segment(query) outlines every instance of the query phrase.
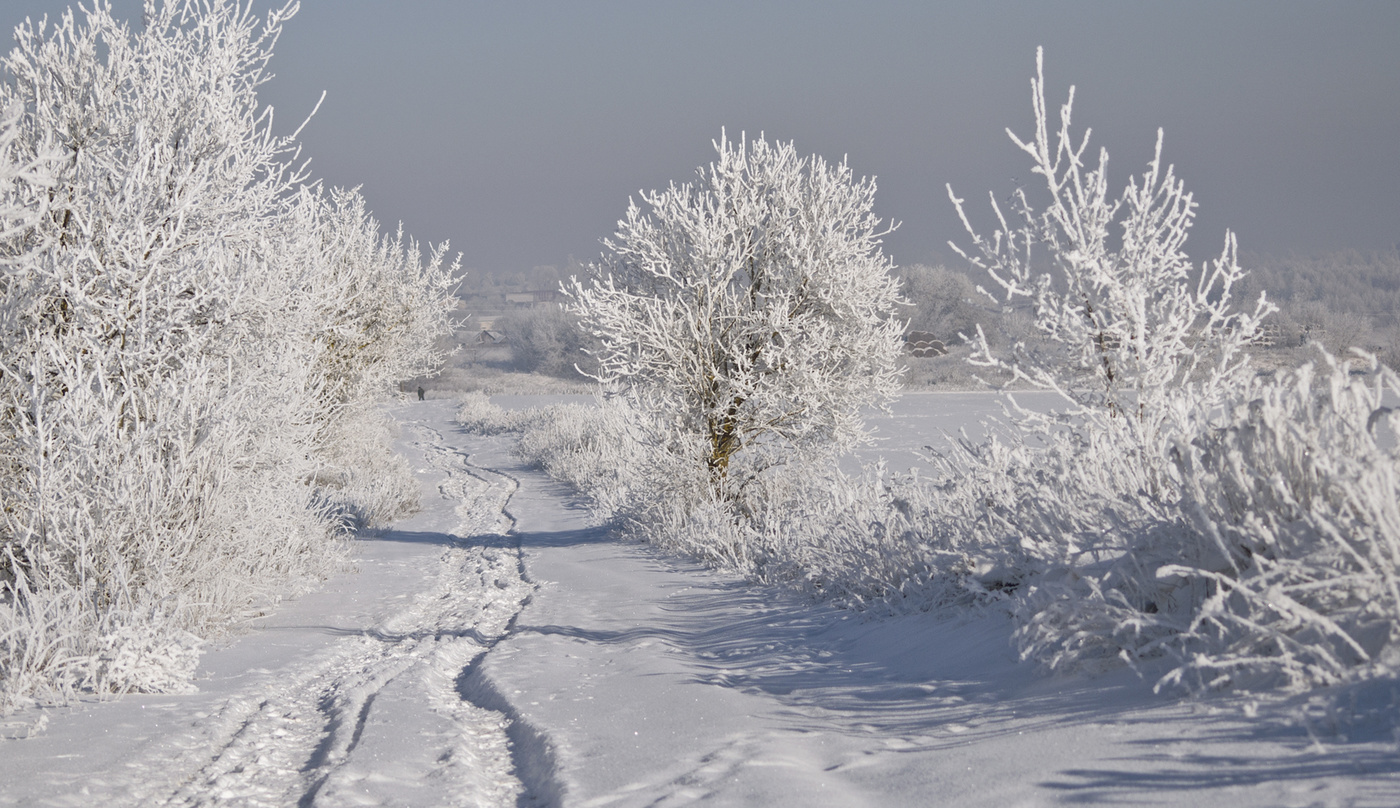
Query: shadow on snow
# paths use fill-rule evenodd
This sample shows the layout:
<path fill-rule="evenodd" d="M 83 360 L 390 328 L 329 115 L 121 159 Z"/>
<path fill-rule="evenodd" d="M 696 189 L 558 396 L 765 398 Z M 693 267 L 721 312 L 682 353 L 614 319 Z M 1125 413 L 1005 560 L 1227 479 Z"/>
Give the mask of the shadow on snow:
<path fill-rule="evenodd" d="M 591 630 L 571 625 L 517 625 L 517 632 L 561 636 L 604 645 L 628 646 L 648 640 L 665 643 L 689 660 L 693 682 L 767 695 L 785 705 L 782 718 L 793 731 L 834 731 L 853 736 L 900 738 L 899 751 L 914 752 L 952 749 L 1007 736 L 1046 733 L 1043 743 L 1065 743 L 1086 732 L 1131 734 L 1103 769 L 1065 769 L 1041 786 L 1059 791 L 1067 802 L 1121 804 L 1165 790 L 1188 791 L 1336 777 L 1365 778 L 1370 788 L 1393 799 L 1400 784 L 1400 758 L 1393 744 L 1347 744 L 1344 737 L 1324 738 L 1325 748 L 1314 744 L 1304 728 L 1295 726 L 1282 702 L 1260 708 L 1260 718 L 1244 719 L 1236 696 L 1186 701 L 1152 693 L 1150 685 L 1125 670 L 1090 678 L 1041 676 L 1031 664 L 1019 662 L 1011 643 L 1009 620 L 995 613 L 944 620 L 924 614 L 875 619 L 762 586 L 701 574 L 688 589 L 669 596 L 662 616 L 641 626 L 614 631 Z"/>

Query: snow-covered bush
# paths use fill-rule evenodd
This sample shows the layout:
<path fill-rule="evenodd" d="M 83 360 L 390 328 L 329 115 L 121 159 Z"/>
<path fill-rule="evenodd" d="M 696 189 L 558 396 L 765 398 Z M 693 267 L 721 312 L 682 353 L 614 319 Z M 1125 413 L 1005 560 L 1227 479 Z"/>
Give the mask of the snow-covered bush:
<path fill-rule="evenodd" d="M 1234 237 L 1228 232 L 1220 258 L 1197 269 L 1183 249 L 1198 206 L 1169 166 L 1162 166 L 1162 131 L 1146 172 L 1115 196 L 1108 188 L 1108 153 L 1101 149 L 1095 169 L 1084 164 L 1089 132 L 1077 140 L 1070 130 L 1074 89 L 1060 111 L 1060 125 L 1052 140 L 1044 92 L 1043 55 L 1039 50 L 1031 91 L 1037 130 L 1028 142 L 1007 130 L 1012 141 L 1033 159 L 1032 171 L 1045 186 L 1044 210 L 1037 210 L 1024 188 L 1014 192 L 1011 222 L 993 195 L 989 198 L 999 226 L 991 240 L 978 235 L 949 186 L 948 192 L 977 249 L 971 257 L 954 244 L 953 248 L 990 276 L 1007 305 L 1021 298 L 1030 301 L 1041 342 L 1013 344 L 1009 359 L 994 354 L 981 335 L 976 363 L 1005 368 L 1036 387 L 1060 393 L 1073 417 L 1092 419 L 1096 428 L 1111 427 L 1129 442 L 1123 447 L 1138 456 L 1152 485 L 1157 487 L 1173 423 L 1183 415 L 1181 405 L 1212 407 L 1237 383 L 1247 359 L 1244 349 L 1272 307 L 1260 296 L 1252 312 L 1238 311 L 1233 290 L 1246 272 L 1237 264 Z"/>
<path fill-rule="evenodd" d="M 887 400 L 896 390 L 903 323 L 894 317 L 898 287 L 879 245 L 884 232 L 872 211 L 874 182 L 854 179 L 846 164 L 832 165 L 818 157 L 799 158 L 792 145 L 758 140 L 735 143 L 722 136 L 715 146 L 719 159 L 699 172 L 702 181 L 642 195 L 649 213 L 632 202 L 601 262 L 590 266 L 588 279 L 573 278 L 564 288 L 585 329 L 600 341 L 598 377 L 610 388 L 627 395 L 636 411 L 654 416 L 640 421 L 659 430 L 650 441 L 702 466 L 716 492 L 728 492 L 768 467 L 850 448 L 862 435 L 860 408 Z"/>
<path fill-rule="evenodd" d="M 646 463 L 647 450 L 640 441 L 634 415 L 621 399 L 601 400 L 595 405 L 564 403 L 524 410 L 506 410 L 490 402 L 484 393 L 469 393 L 464 398 L 455 418 L 468 432 L 487 435 L 514 433 L 519 436 L 516 451 L 523 459 L 573 487 L 587 498 L 595 517 L 601 521 L 613 520 L 640 491 L 654 489 L 651 485 L 638 485 Z"/>
<path fill-rule="evenodd" d="M 1112 664 L 1118 657 L 1134 665 L 1157 657 L 1168 666 L 1158 685 L 1198 690 L 1230 686 L 1302 688 L 1379 675 L 1394 676 L 1400 668 L 1400 599 L 1400 455 L 1395 447 L 1397 420 L 1385 397 L 1400 395 L 1396 374 L 1367 358 L 1368 377 L 1354 374 L 1355 363 L 1339 362 L 1323 352 L 1321 373 L 1312 364 L 1276 378 L 1252 378 L 1229 392 L 1215 418 L 1196 421 L 1193 431 L 1179 433 L 1167 455 L 1180 485 L 1171 500 L 1104 496 L 1094 509 L 1083 507 L 1082 482 L 1064 483 L 1076 469 L 1113 469 L 1113 458 L 1084 451 L 1033 453 L 1045 477 L 1017 487 L 1030 515 L 1006 534 L 1026 545 L 1054 547 L 1040 526 L 1055 518 L 1071 542 L 1098 535 L 1120 536 L 1121 549 L 1109 549 L 1034 566 L 1039 574 L 1019 574 L 1024 590 L 1017 602 L 1022 650 L 1054 667 Z M 1024 472 L 1024 461 L 1007 465 Z"/>
<path fill-rule="evenodd" d="M 0 710 L 29 697 L 179 688 L 193 670 L 199 638 L 326 572 L 338 557 L 336 495 L 317 484 L 319 473 L 358 452 L 340 421 L 399 373 L 433 361 L 418 345 L 445 318 L 445 269 L 379 237 L 350 194 L 327 198 L 305 187 L 292 139 L 271 134 L 271 112 L 256 105 L 271 45 L 294 5 L 259 20 L 231 2 L 148 4 L 146 29 L 134 34 L 101 5 L 46 26 L 20 26 L 16 47 L 3 62 L 10 81 L 0 91 L 5 118 L 0 147 L 0 548 Z M 390 510 L 405 494 L 392 486 L 366 494 L 377 503 L 338 502 L 355 515 Z M 341 273 L 329 245 L 359 238 L 380 250 L 349 260 Z M 340 361 L 333 338 L 348 336 L 360 341 Z M 418 309 L 405 314 L 394 308 L 405 300 Z"/>
<path fill-rule="evenodd" d="M 761 476 L 743 490 L 737 505 L 693 495 L 688 503 L 678 499 L 690 491 L 667 481 L 649 496 L 633 498 L 623 515 L 623 532 L 765 582 L 793 588 L 805 594 L 856 609 L 921 610 L 978 600 L 982 590 L 967 591 L 967 578 L 973 571 L 973 561 L 955 536 L 945 543 L 929 539 L 947 523 L 932 506 L 938 495 L 917 476 L 892 475 L 878 462 L 850 475 L 831 465 L 806 464 Z M 736 506 L 745 518 L 732 517 Z"/>
<path fill-rule="evenodd" d="M 606 399 L 594 406 L 567 404 L 508 411 L 493 404 L 482 394 L 466 397 L 456 417 L 466 430 L 480 434 L 517 433 L 519 456 L 584 494 L 597 519 L 611 523 L 626 537 L 655 544 L 752 577 L 860 608 L 922 609 L 934 604 L 968 599 L 968 593 L 949 589 L 962 585 L 944 572 L 971 570 L 965 552 L 930 547 L 927 518 L 938 494 L 916 477 L 892 477 L 879 465 L 850 476 L 830 464 L 793 464 L 758 476 L 729 500 L 718 499 L 707 484 L 703 441 L 696 441 L 692 458 L 645 442 L 654 431 L 636 426 L 647 415 L 631 410 L 623 398 Z"/>
<path fill-rule="evenodd" d="M 980 526 L 985 583 L 998 589 L 1019 588 L 1024 624 L 1020 635 L 1024 651 L 1056 665 L 1154 653 L 1159 642 L 1182 626 L 1170 623 L 1160 568 L 1192 556 L 1198 544 L 1178 505 L 1182 482 L 1171 450 L 1212 426 L 1212 418 L 1250 378 L 1245 348 L 1272 307 L 1261 296 L 1251 311 L 1237 311 L 1234 290 L 1244 273 L 1236 261 L 1233 236 L 1228 235 L 1220 258 L 1197 269 L 1183 250 L 1197 205 L 1161 158 L 1161 132 L 1148 170 L 1117 195 L 1109 193 L 1106 152 L 1101 150 L 1094 169 L 1084 164 L 1089 137 L 1070 133 L 1073 89 L 1060 111 L 1059 129 L 1051 137 L 1040 52 L 1031 91 L 1037 129 L 1028 141 L 1007 133 L 1028 156 L 1045 192 L 1041 210 L 1024 189 L 1016 192 L 1010 217 L 991 199 L 999 227 L 991 240 L 978 236 L 958 199 L 948 190 L 977 248 L 967 259 L 988 273 L 1006 303 L 1029 300 L 1040 340 L 1014 343 L 1008 356 L 998 356 L 980 334 L 975 363 L 1003 369 L 1033 386 L 1058 393 L 1065 407 L 1049 414 L 1016 409 L 1011 419 L 1019 434 L 978 447 L 960 445 L 958 464 L 947 468 L 957 522 Z"/>
<path fill-rule="evenodd" d="M 484 435 L 495 435 L 520 431 L 537 417 L 534 410 L 519 411 L 515 410 L 506 410 L 491 402 L 488 394 L 481 392 L 471 392 L 462 396 L 456 415 L 456 420 L 467 432 Z"/>
<path fill-rule="evenodd" d="M 991 241 L 975 237 L 973 263 L 987 270 L 1007 298 L 1029 297 L 1044 341 L 1039 347 L 1017 344 L 1009 358 L 997 358 L 983 340 L 979 363 L 1004 367 L 1035 386 L 1058 392 L 1067 405 L 1058 413 L 1011 412 L 1012 431 L 976 445 L 963 439 L 937 463 L 939 500 L 925 503 L 916 523 L 945 526 L 938 547 L 966 550 L 971 565 L 965 584 L 991 598 L 1013 594 L 1022 652 L 1055 668 L 1158 661 L 1168 670 L 1159 683 L 1196 690 L 1240 683 L 1304 687 L 1397 670 L 1400 617 L 1400 457 L 1394 445 L 1395 415 L 1382 399 L 1400 392 L 1395 374 L 1371 361 L 1362 376 L 1323 353 L 1324 372 L 1308 366 L 1274 380 L 1250 372 L 1244 349 L 1271 308 L 1261 297 L 1250 314 L 1235 312 L 1232 291 L 1242 277 L 1229 236 L 1221 258 L 1197 272 L 1182 253 L 1195 205 L 1160 161 L 1160 144 L 1147 173 L 1115 200 L 1107 196 L 1106 156 L 1086 174 L 1080 161 L 1088 141 L 1070 138 L 1070 103 L 1062 107 L 1060 131 L 1049 139 L 1039 62 L 1032 88 L 1038 132 L 1028 143 L 1012 137 L 1032 158 L 1050 196 L 1041 213 L 1018 191 L 1015 227 L 997 210 L 1000 229 Z"/>
<path fill-rule="evenodd" d="M 1385 402 L 1400 399 L 1400 376 L 1365 354 L 1360 362 L 1339 362 L 1323 351 L 1321 370 L 1310 364 L 1276 381 L 1256 381 L 1233 393 L 1222 425 L 1179 443 L 1173 455 L 1184 482 L 1182 507 L 1201 537 L 1202 549 L 1178 564 L 1157 569 L 1156 576 L 1203 594 L 1183 632 L 1181 664 L 1167 679 L 1194 687 L 1213 687 L 1238 681 L 1305 687 L 1379 673 L 1394 675 L 1400 668 L 1400 411 Z M 1353 374 L 1359 364 L 1369 375 Z"/>

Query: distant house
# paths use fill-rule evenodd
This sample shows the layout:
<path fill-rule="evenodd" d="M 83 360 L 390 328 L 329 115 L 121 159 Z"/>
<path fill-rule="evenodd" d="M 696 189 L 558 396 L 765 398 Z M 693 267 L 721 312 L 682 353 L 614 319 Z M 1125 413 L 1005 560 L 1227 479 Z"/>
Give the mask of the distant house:
<path fill-rule="evenodd" d="M 909 331 L 905 338 L 906 350 L 910 355 L 917 357 L 933 357 L 946 355 L 948 351 L 945 344 L 936 338 L 932 332 L 918 331 Z"/>
<path fill-rule="evenodd" d="M 482 329 L 476 338 L 476 343 L 482 345 L 498 345 L 506 343 L 506 338 L 502 333 L 486 329 Z"/>
<path fill-rule="evenodd" d="M 1282 343 L 1282 333 L 1278 324 L 1274 323 L 1263 323 L 1259 327 L 1255 334 L 1250 341 L 1250 345 L 1258 347 L 1274 347 Z"/>
<path fill-rule="evenodd" d="M 506 304 L 516 308 L 532 308 L 541 304 L 552 303 L 558 300 L 559 294 L 558 289 L 541 289 L 505 294 Z"/>

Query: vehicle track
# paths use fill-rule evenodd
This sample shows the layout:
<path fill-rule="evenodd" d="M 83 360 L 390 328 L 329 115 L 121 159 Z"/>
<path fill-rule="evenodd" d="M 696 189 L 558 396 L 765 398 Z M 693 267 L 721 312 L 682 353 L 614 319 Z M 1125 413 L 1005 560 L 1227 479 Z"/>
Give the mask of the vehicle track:
<path fill-rule="evenodd" d="M 510 477 L 472 466 L 464 453 L 447 446 L 441 433 L 421 423 L 406 423 L 424 462 L 442 477 L 440 491 L 454 502 L 457 524 L 425 587 L 369 631 L 345 636 L 293 669 L 257 673 L 239 695 L 227 700 L 215 714 L 204 718 L 172 746 L 182 751 L 157 766 L 168 778 L 132 793 L 141 804 L 190 806 L 224 803 L 252 806 L 383 804 L 486 806 L 554 804 L 559 794 L 549 778 L 548 743 L 520 721 L 490 683 L 474 673 L 476 664 L 507 633 L 535 587 L 527 580 L 507 504 L 517 485 Z M 517 747 L 529 760 L 516 761 Z"/>

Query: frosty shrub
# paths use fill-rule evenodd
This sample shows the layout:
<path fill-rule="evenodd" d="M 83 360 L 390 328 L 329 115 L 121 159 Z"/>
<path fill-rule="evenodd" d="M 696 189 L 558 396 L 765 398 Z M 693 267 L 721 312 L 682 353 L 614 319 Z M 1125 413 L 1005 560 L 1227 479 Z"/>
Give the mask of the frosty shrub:
<path fill-rule="evenodd" d="M 832 165 L 818 157 L 799 158 L 792 145 L 758 140 L 733 142 L 722 136 L 716 144 L 717 158 L 697 181 L 641 195 L 647 211 L 632 202 L 599 263 L 589 266 L 587 279 L 572 278 L 564 288 L 585 329 L 597 339 L 598 379 L 630 400 L 640 425 L 653 430 L 649 442 L 699 466 L 713 493 L 723 499 L 771 466 L 807 461 L 849 448 L 863 436 L 859 409 L 886 401 L 896 390 L 903 323 L 894 317 L 899 287 L 879 246 L 884 231 L 872 212 L 874 181 L 856 181 L 846 164 Z"/>
<path fill-rule="evenodd" d="M 1181 405 L 1213 407 L 1237 381 L 1247 360 L 1244 349 L 1272 308 L 1261 295 L 1252 312 L 1236 311 L 1234 289 L 1246 272 L 1237 265 L 1234 237 L 1228 232 L 1220 258 L 1197 269 L 1183 250 L 1197 205 L 1161 159 L 1162 131 L 1146 172 L 1115 196 L 1109 192 L 1107 151 L 1100 150 L 1093 170 L 1084 164 L 1089 132 L 1077 140 L 1070 130 L 1074 90 L 1060 110 L 1060 126 L 1052 140 L 1044 94 L 1042 53 L 1038 51 L 1032 98 L 1036 121 L 1035 137 L 1026 142 L 1008 130 L 1011 140 L 1033 159 L 1032 173 L 1044 183 L 1045 209 L 1037 211 L 1024 188 L 1014 192 L 1010 219 L 993 196 L 989 198 L 999 226 L 991 240 L 978 236 L 950 186 L 949 193 L 977 250 L 971 255 L 951 246 L 990 277 L 1005 303 L 1029 300 L 1043 342 L 1012 344 L 1009 359 L 994 355 L 981 334 L 975 363 L 1003 367 L 1036 387 L 1060 393 L 1071 417 L 1092 419 L 1094 428 L 1119 432 L 1152 486 L 1158 486 L 1173 423 L 1182 417 Z"/>
<path fill-rule="evenodd" d="M 456 416 L 466 430 L 479 434 L 519 434 L 519 456 L 585 495 L 596 519 L 614 524 L 624 536 L 652 543 L 746 575 L 859 608 L 923 609 L 934 603 L 970 599 L 944 571 L 970 571 L 966 552 L 932 548 L 929 543 L 931 506 L 937 494 L 917 478 L 892 478 L 878 465 L 848 476 L 832 465 L 803 464 L 770 470 L 739 491 L 740 502 L 724 502 L 709 495 L 702 455 L 688 458 L 646 443 L 647 431 L 637 429 L 637 415 L 623 398 L 604 399 L 592 407 L 571 403 L 509 412 L 491 403 L 484 394 L 470 394 Z M 736 507 L 746 518 L 735 519 Z"/>
<path fill-rule="evenodd" d="M 543 408 L 521 433 L 518 447 L 519 454 L 557 479 L 567 483 L 586 496 L 597 519 L 604 522 L 613 519 L 635 499 L 642 486 L 639 481 L 656 478 L 648 476 L 651 455 L 642 445 L 626 402 L 601 400 L 594 406 L 578 404 L 558 404 Z"/>
<path fill-rule="evenodd" d="M 382 240 L 355 194 L 325 194 L 305 186 L 292 139 L 272 135 L 270 110 L 257 108 L 256 91 L 290 4 L 259 20 L 231 2 L 148 4 L 146 29 L 134 34 L 102 4 L 47 26 L 20 26 L 0 104 L 0 472 L 0 710 L 31 698 L 187 688 L 200 639 L 325 573 L 335 561 L 344 517 L 374 521 L 411 503 L 411 487 L 357 484 L 339 473 L 362 464 L 373 475 L 398 468 L 383 450 L 356 443 L 384 435 L 354 425 L 391 378 L 432 364 L 427 346 L 445 321 L 447 270 L 396 240 Z"/>
<path fill-rule="evenodd" d="M 600 400 L 594 405 L 567 403 L 523 410 L 506 410 L 490 402 L 484 393 L 470 393 L 464 397 L 457 413 L 457 421 L 469 432 L 486 435 L 518 434 L 517 455 L 583 494 L 597 519 L 604 522 L 614 519 L 643 486 L 636 485 L 647 462 L 643 456 L 645 452 L 624 401 L 618 399 Z"/>
<path fill-rule="evenodd" d="M 1276 381 L 1254 381 L 1232 393 L 1223 424 L 1180 443 L 1173 455 L 1184 482 L 1182 507 L 1203 538 L 1203 550 L 1179 564 L 1158 568 L 1157 576 L 1200 591 L 1204 597 L 1183 628 L 1181 663 L 1166 680 L 1199 689 L 1237 682 L 1305 687 L 1400 670 L 1400 413 L 1384 401 L 1400 397 L 1400 376 L 1362 353 L 1358 362 L 1339 362 L 1323 351 L 1320 372 L 1312 363 Z M 1358 364 L 1370 373 L 1366 377 L 1352 374 Z"/>
<path fill-rule="evenodd" d="M 975 238 L 971 262 L 987 271 L 1005 299 L 1029 298 L 1042 343 L 1017 343 L 1008 358 L 997 358 L 982 339 L 977 362 L 1004 367 L 1032 385 L 1059 393 L 1066 406 L 1048 415 L 1012 408 L 1012 431 L 977 445 L 963 438 L 936 462 L 935 496 L 909 500 L 911 517 L 933 546 L 966 554 L 966 589 L 1012 600 L 1022 652 L 1055 668 L 1159 664 L 1159 685 L 1197 690 L 1236 685 L 1301 688 L 1396 672 L 1400 618 L 1400 459 L 1395 444 L 1396 416 L 1383 397 L 1400 393 L 1396 375 L 1368 357 L 1364 368 L 1322 354 L 1323 371 L 1309 365 L 1273 380 L 1250 373 L 1244 349 L 1272 307 L 1261 298 L 1249 314 L 1234 311 L 1234 292 L 1242 276 L 1230 236 L 1220 259 L 1195 271 L 1182 251 L 1195 206 L 1156 152 L 1145 174 L 1114 199 L 1107 195 L 1105 154 L 1091 172 L 1081 164 L 1088 140 L 1070 137 L 1070 103 L 1062 108 L 1058 135 L 1050 139 L 1039 60 L 1032 91 L 1038 129 L 1029 143 L 1011 136 L 1032 158 L 1049 196 L 1040 211 L 1019 191 L 1010 218 L 993 204 L 1000 227 L 992 240 Z"/>
<path fill-rule="evenodd" d="M 951 488 L 949 515 L 981 533 L 980 570 L 990 588 L 1018 591 L 1021 606 L 1023 651 L 1056 666 L 1152 655 L 1181 630 L 1177 605 L 1191 612 L 1201 596 L 1176 589 L 1157 575 L 1159 569 L 1199 555 L 1203 547 L 1179 505 L 1182 483 L 1172 450 L 1202 432 L 1249 378 L 1245 348 L 1272 307 L 1261 296 L 1250 311 L 1237 311 L 1235 290 L 1244 273 L 1236 261 L 1233 235 L 1228 235 L 1219 259 L 1195 268 L 1183 250 L 1197 205 L 1161 158 L 1161 132 L 1147 170 L 1117 195 L 1110 194 L 1104 150 L 1091 170 L 1084 162 L 1089 140 L 1070 133 L 1073 90 L 1060 111 L 1058 130 L 1051 136 L 1040 52 L 1031 92 L 1037 128 L 1029 141 L 1007 133 L 1032 160 L 1032 172 L 1044 186 L 1042 208 L 1022 189 L 1015 193 L 1009 215 L 992 199 L 998 227 L 991 240 L 978 236 L 950 187 L 949 193 L 974 241 L 968 261 L 987 272 L 1003 301 L 1029 300 L 1040 340 L 1015 342 L 1007 356 L 997 356 L 979 333 L 974 363 L 1002 368 L 1026 383 L 1060 394 L 1065 407 L 1048 415 L 1016 409 L 1011 416 L 1019 434 L 978 446 L 961 443 L 944 472 Z"/>
<path fill-rule="evenodd" d="M 739 507 L 745 518 L 734 519 L 731 511 L 712 499 L 700 499 L 684 509 L 673 507 L 677 493 L 634 501 L 623 526 L 628 533 L 770 584 L 794 588 L 804 594 L 859 610 L 916 611 L 983 600 L 981 588 L 969 591 L 966 583 L 974 570 L 972 557 L 953 535 L 945 543 L 930 539 L 949 523 L 937 508 L 937 494 L 917 476 L 891 475 L 879 462 L 850 475 L 835 467 L 809 464 L 777 474 L 765 474 L 744 489 Z"/>
<path fill-rule="evenodd" d="M 481 392 L 470 392 L 462 396 L 456 415 L 456 420 L 467 432 L 482 435 L 495 435 L 518 432 L 525 428 L 536 416 L 534 410 L 521 411 L 513 410 L 506 410 L 491 402 L 488 394 Z"/>

